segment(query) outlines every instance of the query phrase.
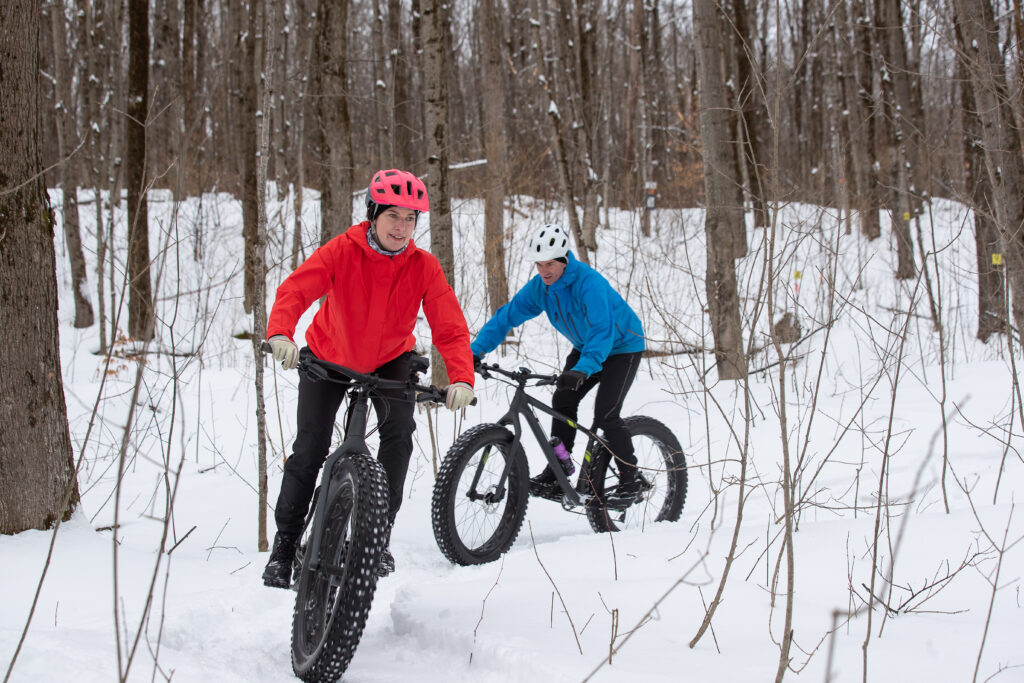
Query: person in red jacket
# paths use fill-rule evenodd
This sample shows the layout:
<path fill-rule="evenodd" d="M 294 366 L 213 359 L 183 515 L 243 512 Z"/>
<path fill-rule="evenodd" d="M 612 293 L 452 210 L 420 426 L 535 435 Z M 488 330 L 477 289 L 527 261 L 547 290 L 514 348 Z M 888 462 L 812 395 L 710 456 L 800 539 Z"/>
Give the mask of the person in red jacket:
<path fill-rule="evenodd" d="M 300 354 L 309 354 L 326 361 L 390 379 L 408 379 L 415 345 L 414 327 L 421 306 L 431 329 L 432 341 L 444 359 L 450 380 L 445 405 L 456 412 L 473 401 L 474 367 L 469 345 L 470 335 L 464 315 L 436 257 L 417 247 L 411 238 L 419 214 L 430 209 L 425 184 L 411 173 L 393 169 L 377 171 L 373 176 L 366 193 L 367 219 L 320 247 L 278 287 L 266 330 L 274 357 L 287 370 L 295 367 Z M 336 416 L 346 389 L 337 383 L 313 382 L 300 374 L 298 387 L 297 432 L 292 456 L 287 459 L 275 514 L 277 530 L 271 555 L 263 575 L 265 585 L 286 588 L 290 585 L 292 561 L 320 468 L 327 457 Z M 379 420 L 380 442 L 378 457 L 387 474 L 389 490 L 389 531 L 399 509 L 413 445 L 414 404 L 399 392 L 383 392 L 372 401 Z M 295 326 L 303 313 L 322 296 L 323 302 L 305 334 L 307 347 L 300 351 L 294 341 Z M 394 571 L 394 560 L 387 543 L 377 573 L 384 577 Z"/>

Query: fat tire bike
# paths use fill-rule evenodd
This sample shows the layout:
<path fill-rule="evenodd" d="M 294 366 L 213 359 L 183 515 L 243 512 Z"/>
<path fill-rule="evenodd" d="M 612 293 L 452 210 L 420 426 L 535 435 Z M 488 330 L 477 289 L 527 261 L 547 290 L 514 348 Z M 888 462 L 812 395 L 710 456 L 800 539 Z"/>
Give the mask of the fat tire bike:
<path fill-rule="evenodd" d="M 344 673 L 355 652 L 369 614 L 378 578 L 377 569 L 388 533 L 388 488 L 385 470 L 370 453 L 366 442 L 369 397 L 377 390 L 392 389 L 406 390 L 411 401 L 444 403 L 445 390 L 416 383 L 430 362 L 422 356 L 413 356 L 409 381 L 385 379 L 324 361 L 306 352 L 301 354 L 296 368 L 312 381 L 328 381 L 349 386 L 343 443 L 326 458 L 297 547 L 293 567 L 293 588 L 297 593 L 292 623 L 291 656 L 295 676 L 310 683 L 333 683 Z M 270 345 L 263 343 L 263 352 L 270 352 Z"/>
<path fill-rule="evenodd" d="M 608 445 L 590 429 L 586 429 L 528 393 L 527 388 L 556 384 L 557 375 L 534 374 L 527 368 L 510 371 L 493 364 L 481 363 L 478 372 L 484 378 L 496 378 L 516 388 L 507 413 L 495 423 L 477 425 L 464 432 L 449 449 L 439 470 L 432 495 L 432 522 L 435 539 L 445 558 L 459 566 L 482 564 L 496 560 L 512 546 L 521 528 L 529 500 L 529 465 L 522 443 L 522 421 L 531 428 L 561 491 L 560 504 L 567 511 L 585 514 L 593 530 L 597 533 L 644 527 L 654 522 L 677 522 L 682 512 L 688 484 L 685 458 L 677 438 L 665 424 L 649 416 L 624 417 L 637 456 L 641 493 L 625 499 L 616 495 L 620 468 Z M 588 435 L 578 483 L 574 486 L 563 470 L 534 410 L 538 410 Z"/>

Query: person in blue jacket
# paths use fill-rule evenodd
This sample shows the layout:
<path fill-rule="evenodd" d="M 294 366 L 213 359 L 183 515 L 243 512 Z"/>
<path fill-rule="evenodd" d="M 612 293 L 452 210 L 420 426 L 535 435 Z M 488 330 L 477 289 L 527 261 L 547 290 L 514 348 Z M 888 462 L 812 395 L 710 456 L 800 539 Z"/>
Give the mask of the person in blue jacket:
<path fill-rule="evenodd" d="M 475 363 L 503 342 L 509 331 L 544 312 L 555 329 L 573 344 L 558 380 L 551 404 L 553 409 L 575 421 L 582 398 L 596 386 L 594 429 L 603 429 L 603 437 L 619 463 L 620 481 L 616 495 L 625 498 L 635 497 L 640 491 L 635 455 L 629 433 L 620 414 L 625 397 L 635 378 L 645 344 L 642 325 L 637 315 L 626 302 L 596 270 L 576 259 L 570 248 L 569 233 L 559 225 L 545 225 L 533 235 L 528 247 L 530 260 L 535 262 L 538 273 L 519 290 L 509 303 L 499 309 L 482 328 L 471 345 Z M 552 471 L 546 466 L 544 471 L 531 479 L 530 493 L 539 497 L 561 499 L 561 494 Z M 553 420 L 551 434 L 561 440 L 571 453 L 577 431 L 559 420 Z"/>

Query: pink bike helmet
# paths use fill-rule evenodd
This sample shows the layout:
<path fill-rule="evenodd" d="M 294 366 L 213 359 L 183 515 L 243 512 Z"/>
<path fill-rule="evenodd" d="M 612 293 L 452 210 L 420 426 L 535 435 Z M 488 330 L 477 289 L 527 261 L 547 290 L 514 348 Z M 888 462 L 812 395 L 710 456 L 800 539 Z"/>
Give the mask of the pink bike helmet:
<path fill-rule="evenodd" d="M 385 206 L 397 206 L 421 212 L 429 211 L 429 202 L 426 188 L 423 182 L 410 172 L 394 169 L 376 171 L 373 175 L 367 190 L 366 199 L 367 212 L 369 220 L 374 220 Z"/>

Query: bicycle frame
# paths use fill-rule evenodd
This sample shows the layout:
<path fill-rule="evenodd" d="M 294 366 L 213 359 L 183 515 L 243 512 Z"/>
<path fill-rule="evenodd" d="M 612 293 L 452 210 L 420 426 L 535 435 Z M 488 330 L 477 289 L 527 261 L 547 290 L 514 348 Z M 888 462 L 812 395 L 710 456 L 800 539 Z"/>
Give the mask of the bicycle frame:
<path fill-rule="evenodd" d="M 532 379 L 540 380 L 535 386 L 555 384 L 555 377 L 548 375 L 535 375 L 526 368 L 522 368 L 517 372 L 506 371 L 496 365 L 481 364 L 481 376 L 488 377 L 488 372 L 495 371 L 516 381 L 516 390 L 507 412 L 498 420 L 498 424 L 513 427 L 513 442 L 509 453 L 515 453 L 522 440 L 522 431 L 521 419 L 525 420 L 542 451 L 563 493 L 563 506 L 567 509 L 586 505 L 592 495 L 581 496 L 563 471 L 539 419 L 529 408 L 534 408 L 589 436 L 584 458 L 591 452 L 594 443 L 600 440 L 593 431 L 582 426 L 526 392 L 526 382 Z M 507 460 L 496 487 L 496 492 L 499 496 L 504 495 L 506 482 L 511 466 L 511 460 Z M 481 473 L 479 468 L 471 484 L 469 496 L 484 498 L 475 490 Z"/>
<path fill-rule="evenodd" d="M 320 500 L 330 500 L 329 494 L 333 467 L 341 458 L 351 455 L 362 454 L 369 455 L 369 450 L 366 444 L 365 436 L 368 414 L 368 403 L 370 388 L 365 385 L 358 385 L 350 399 L 349 415 L 345 428 L 345 436 L 342 444 L 327 457 L 322 468 Z M 316 571 L 320 569 L 320 545 L 325 519 L 322 505 L 317 504 L 313 511 L 313 526 L 308 550 L 310 557 L 309 562 L 311 570 Z M 324 568 L 328 573 L 332 573 L 331 568 Z"/>
<path fill-rule="evenodd" d="M 365 374 L 317 358 L 311 354 L 298 360 L 297 369 L 313 381 L 328 381 L 349 386 L 349 407 L 345 424 L 343 441 L 325 460 L 321 474 L 321 490 L 313 507 L 312 530 L 307 549 L 311 571 L 320 570 L 320 546 L 325 520 L 325 515 L 319 501 L 329 499 L 332 470 L 341 458 L 352 455 L 370 455 L 366 440 L 366 431 L 369 409 L 369 398 L 374 391 L 380 389 L 405 389 L 412 393 L 419 392 L 412 400 L 419 402 L 433 401 L 444 402 L 445 392 L 437 387 L 420 385 L 414 379 L 430 365 L 425 357 L 415 356 L 410 365 L 410 379 L 403 381 L 382 378 L 372 374 Z M 339 574 L 337 568 L 325 567 L 324 571 L 332 575 Z M 265 353 L 270 351 L 269 344 L 264 342 L 261 348 Z M 343 379 L 331 376 L 330 372 L 340 375 Z"/>

